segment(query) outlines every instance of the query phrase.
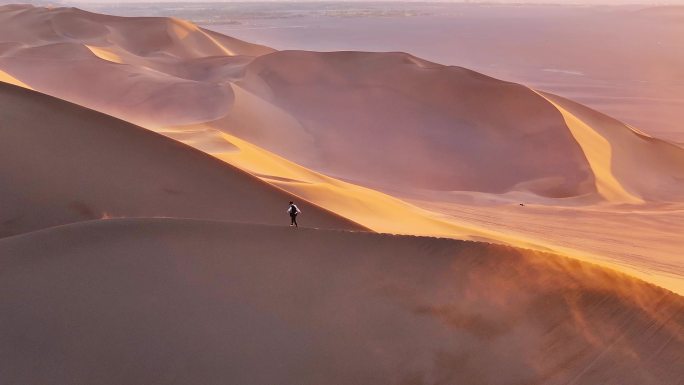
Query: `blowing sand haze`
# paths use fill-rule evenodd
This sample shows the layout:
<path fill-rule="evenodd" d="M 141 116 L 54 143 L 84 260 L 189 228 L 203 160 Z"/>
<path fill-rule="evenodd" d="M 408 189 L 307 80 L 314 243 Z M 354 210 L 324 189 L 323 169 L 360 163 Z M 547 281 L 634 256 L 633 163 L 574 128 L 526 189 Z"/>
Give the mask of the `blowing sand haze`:
<path fill-rule="evenodd" d="M 281 51 L 226 36 L 178 18 L 109 16 L 77 9 L 3 5 L 0 12 L 0 384 L 453 384 L 680 384 L 684 378 L 684 237 L 684 148 L 559 95 L 484 75 L 466 68 L 437 64 L 403 52 L 343 52 Z"/>

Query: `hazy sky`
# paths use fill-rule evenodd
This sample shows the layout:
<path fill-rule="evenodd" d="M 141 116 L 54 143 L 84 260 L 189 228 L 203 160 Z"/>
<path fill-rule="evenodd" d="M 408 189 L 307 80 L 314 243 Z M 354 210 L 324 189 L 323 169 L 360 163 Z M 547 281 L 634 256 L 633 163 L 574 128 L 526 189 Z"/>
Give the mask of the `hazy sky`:
<path fill-rule="evenodd" d="M 556 4 L 642 4 L 649 5 L 672 4 L 680 4 L 684 5 L 684 0 L 660 0 L 656 1 L 650 0 L 487 0 L 428 0 L 422 2 L 446 2 L 461 3 L 465 2 L 476 3 L 543 3 L 547 4 L 551 3 Z M 158 2 L 162 3 L 177 2 L 181 1 L 167 0 L 121 0 L 117 1 L 107 0 L 58 0 L 55 2 L 74 3 L 151 3 Z M 241 0 L 233 1 L 191 0 L 183 2 L 198 2 L 202 3 L 213 2 L 287 2 L 315 2 L 319 0 Z M 397 2 L 397 0 L 374 0 L 370 1 L 362 0 L 343 0 L 339 2 L 379 2 L 384 1 Z M 24 1 L 18 0 L 16 2 L 27 3 L 31 3 L 34 1 Z M 405 1 L 420 2 L 422 0 L 403 0 Z M 46 2 L 44 0 L 39 2 Z"/>

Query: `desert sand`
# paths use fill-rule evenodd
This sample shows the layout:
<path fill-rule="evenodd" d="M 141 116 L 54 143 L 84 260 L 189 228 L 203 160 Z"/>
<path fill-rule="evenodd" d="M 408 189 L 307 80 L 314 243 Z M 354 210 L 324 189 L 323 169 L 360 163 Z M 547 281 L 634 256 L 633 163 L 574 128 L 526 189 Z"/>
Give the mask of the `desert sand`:
<path fill-rule="evenodd" d="M 438 63 L 461 66 L 495 77 L 517 82 L 563 96 L 605 113 L 655 136 L 684 144 L 684 134 L 681 123 L 684 119 L 684 85 L 681 81 L 681 69 L 684 65 L 684 51 L 682 47 L 684 3 L 676 0 L 662 2 L 646 1 L 553 1 L 440 2 L 333 2 L 221 4 L 203 12 L 190 6 L 122 7 L 89 5 L 89 9 L 126 16 L 150 14 L 190 18 L 198 24 L 233 37 L 270 46 L 279 50 L 336 51 L 402 51 Z M 665 6 L 657 3 L 678 3 L 680 6 Z"/>
<path fill-rule="evenodd" d="M 543 383 L 548 384 L 675 384 L 684 376 L 682 331 L 684 303 L 682 297 L 624 275 L 563 258 L 500 246 L 450 240 L 311 229 L 292 230 L 286 227 L 175 219 L 110 219 L 66 225 L 1 240 L 0 306 L 2 317 L 0 367 L 7 383 L 38 384 L 202 383 L 299 384 L 415 384 L 438 383 L 483 384 Z"/>
<path fill-rule="evenodd" d="M 439 65 L 402 53 L 390 53 L 278 51 L 225 37 L 178 19 L 112 17 L 66 8 L 50 9 L 11 5 L 0 12 L 0 31 L 5 40 L 0 60 L 5 79 L 148 128 L 206 152 L 261 179 L 375 231 L 400 234 L 431 235 L 487 241 L 561 253 L 616 268 L 683 294 L 681 252 L 684 242 L 673 230 L 684 226 L 681 213 L 684 208 L 684 149 L 568 100 L 521 85 L 488 77 L 464 68 Z M 618 234 L 636 234 L 634 243 L 606 237 L 585 227 L 588 214 L 592 223 L 604 223 Z M 526 222 L 557 216 L 565 218 L 563 226 L 545 224 L 551 231 L 530 227 Z M 528 217 L 518 211 L 521 203 L 537 209 Z M 475 207 L 482 215 L 458 215 Z M 146 39 L 131 38 L 143 30 Z"/>
<path fill-rule="evenodd" d="M 581 384 L 586 383 L 673 384 L 684 376 L 683 272 L 684 149 L 573 101 L 462 68 L 439 65 L 402 53 L 280 51 L 236 40 L 173 18 L 128 18 L 100 15 L 71 8 L 0 6 L 0 123 L 0 315 L 0 369 L 14 383 L 226 383 L 326 383 L 333 377 L 341 383 Z M 287 229 L 286 205 L 292 199 L 303 209 L 301 229 Z"/>
<path fill-rule="evenodd" d="M 0 82 L 0 101 L 3 119 L 0 136 L 0 235 L 5 236 L 83 220 L 117 217 L 166 217 L 224 219 L 241 222 L 274 224 L 287 223 L 282 218 L 291 195 L 197 150 L 121 120 L 52 97 Z M 364 229 L 358 225 L 312 204 L 300 204 L 302 210 L 307 212 L 307 221 L 311 226 L 344 229 Z"/>

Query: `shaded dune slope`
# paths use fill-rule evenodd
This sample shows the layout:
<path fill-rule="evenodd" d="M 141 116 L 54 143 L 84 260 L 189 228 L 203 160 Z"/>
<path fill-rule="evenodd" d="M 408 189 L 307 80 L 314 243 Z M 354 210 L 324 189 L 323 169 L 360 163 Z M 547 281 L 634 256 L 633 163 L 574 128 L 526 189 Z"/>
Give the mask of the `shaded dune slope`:
<path fill-rule="evenodd" d="M 0 370 L 8 383 L 37 384 L 87 383 L 92 385 L 129 383 L 202 384 L 248 383 L 253 384 L 346 384 L 586 384 L 590 383 L 675 384 L 684 376 L 684 303 L 681 297 L 631 278 L 576 261 L 493 245 L 427 238 L 304 229 L 293 233 L 289 228 L 176 219 L 112 219 L 68 225 L 0 240 Z"/>
<path fill-rule="evenodd" d="M 118 119 L 32 91 L 0 82 L 0 107 L 2 114 L 0 125 L 0 235 L 10 235 L 65 223 L 111 216 L 162 216 L 218 219 L 273 224 L 287 222 L 286 207 L 292 196 L 242 171 L 183 144 Z M 359 229 L 358 225 L 316 206 L 302 202 L 302 208 L 307 214 L 307 224 L 316 227 Z"/>
<path fill-rule="evenodd" d="M 556 109 L 529 89 L 518 84 L 501 81 L 463 68 L 438 65 L 401 53 L 383 53 L 282 51 L 256 58 L 246 67 L 244 79 L 238 83 L 248 91 L 290 113 L 301 125 L 296 135 L 301 138 L 299 146 L 283 146 L 267 133 L 266 124 L 237 134 L 309 167 L 337 176 L 404 189 L 459 190 L 506 192 L 522 182 L 528 182 L 527 188 L 543 195 L 561 197 L 585 194 L 592 191 L 592 176 L 580 151 Z M 312 160 L 302 158 L 309 157 L 312 150 L 315 156 Z M 376 147 L 382 142 L 382 151 Z"/>
<path fill-rule="evenodd" d="M 241 124 L 237 135 L 311 168 L 363 183 L 400 191 L 414 189 L 442 191 L 465 190 L 485 192 L 529 191 L 542 196 L 561 198 L 595 193 L 600 200 L 618 203 L 679 202 L 684 201 L 684 150 L 662 140 L 647 137 L 618 121 L 571 101 L 546 93 L 540 94 L 524 86 L 495 79 L 463 68 L 438 65 L 401 53 L 315 52 L 283 51 L 260 56 L 247 65 L 244 79 L 237 83 L 253 95 L 291 114 L 300 125 L 288 125 L 297 136 L 299 145 L 277 140 L 267 129 L 277 121 L 258 122 L 254 125 Z M 577 133 L 577 120 L 592 134 L 585 138 Z M 236 107 L 241 104 L 242 93 L 236 92 Z M 604 158 L 597 168 L 595 152 Z M 231 127 L 229 113 L 225 127 Z"/>

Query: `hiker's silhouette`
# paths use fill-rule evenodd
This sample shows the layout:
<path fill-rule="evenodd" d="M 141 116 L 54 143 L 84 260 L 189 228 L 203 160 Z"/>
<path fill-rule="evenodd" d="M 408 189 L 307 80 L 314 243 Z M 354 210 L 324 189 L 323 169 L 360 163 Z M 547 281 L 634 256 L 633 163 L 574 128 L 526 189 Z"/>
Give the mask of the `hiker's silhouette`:
<path fill-rule="evenodd" d="M 298 227 L 298 224 L 296 218 L 299 213 L 301 213 L 301 210 L 293 203 L 295 202 L 290 201 L 289 204 L 287 211 L 290 216 L 291 220 L 291 222 L 290 226 L 293 226 Z"/>

